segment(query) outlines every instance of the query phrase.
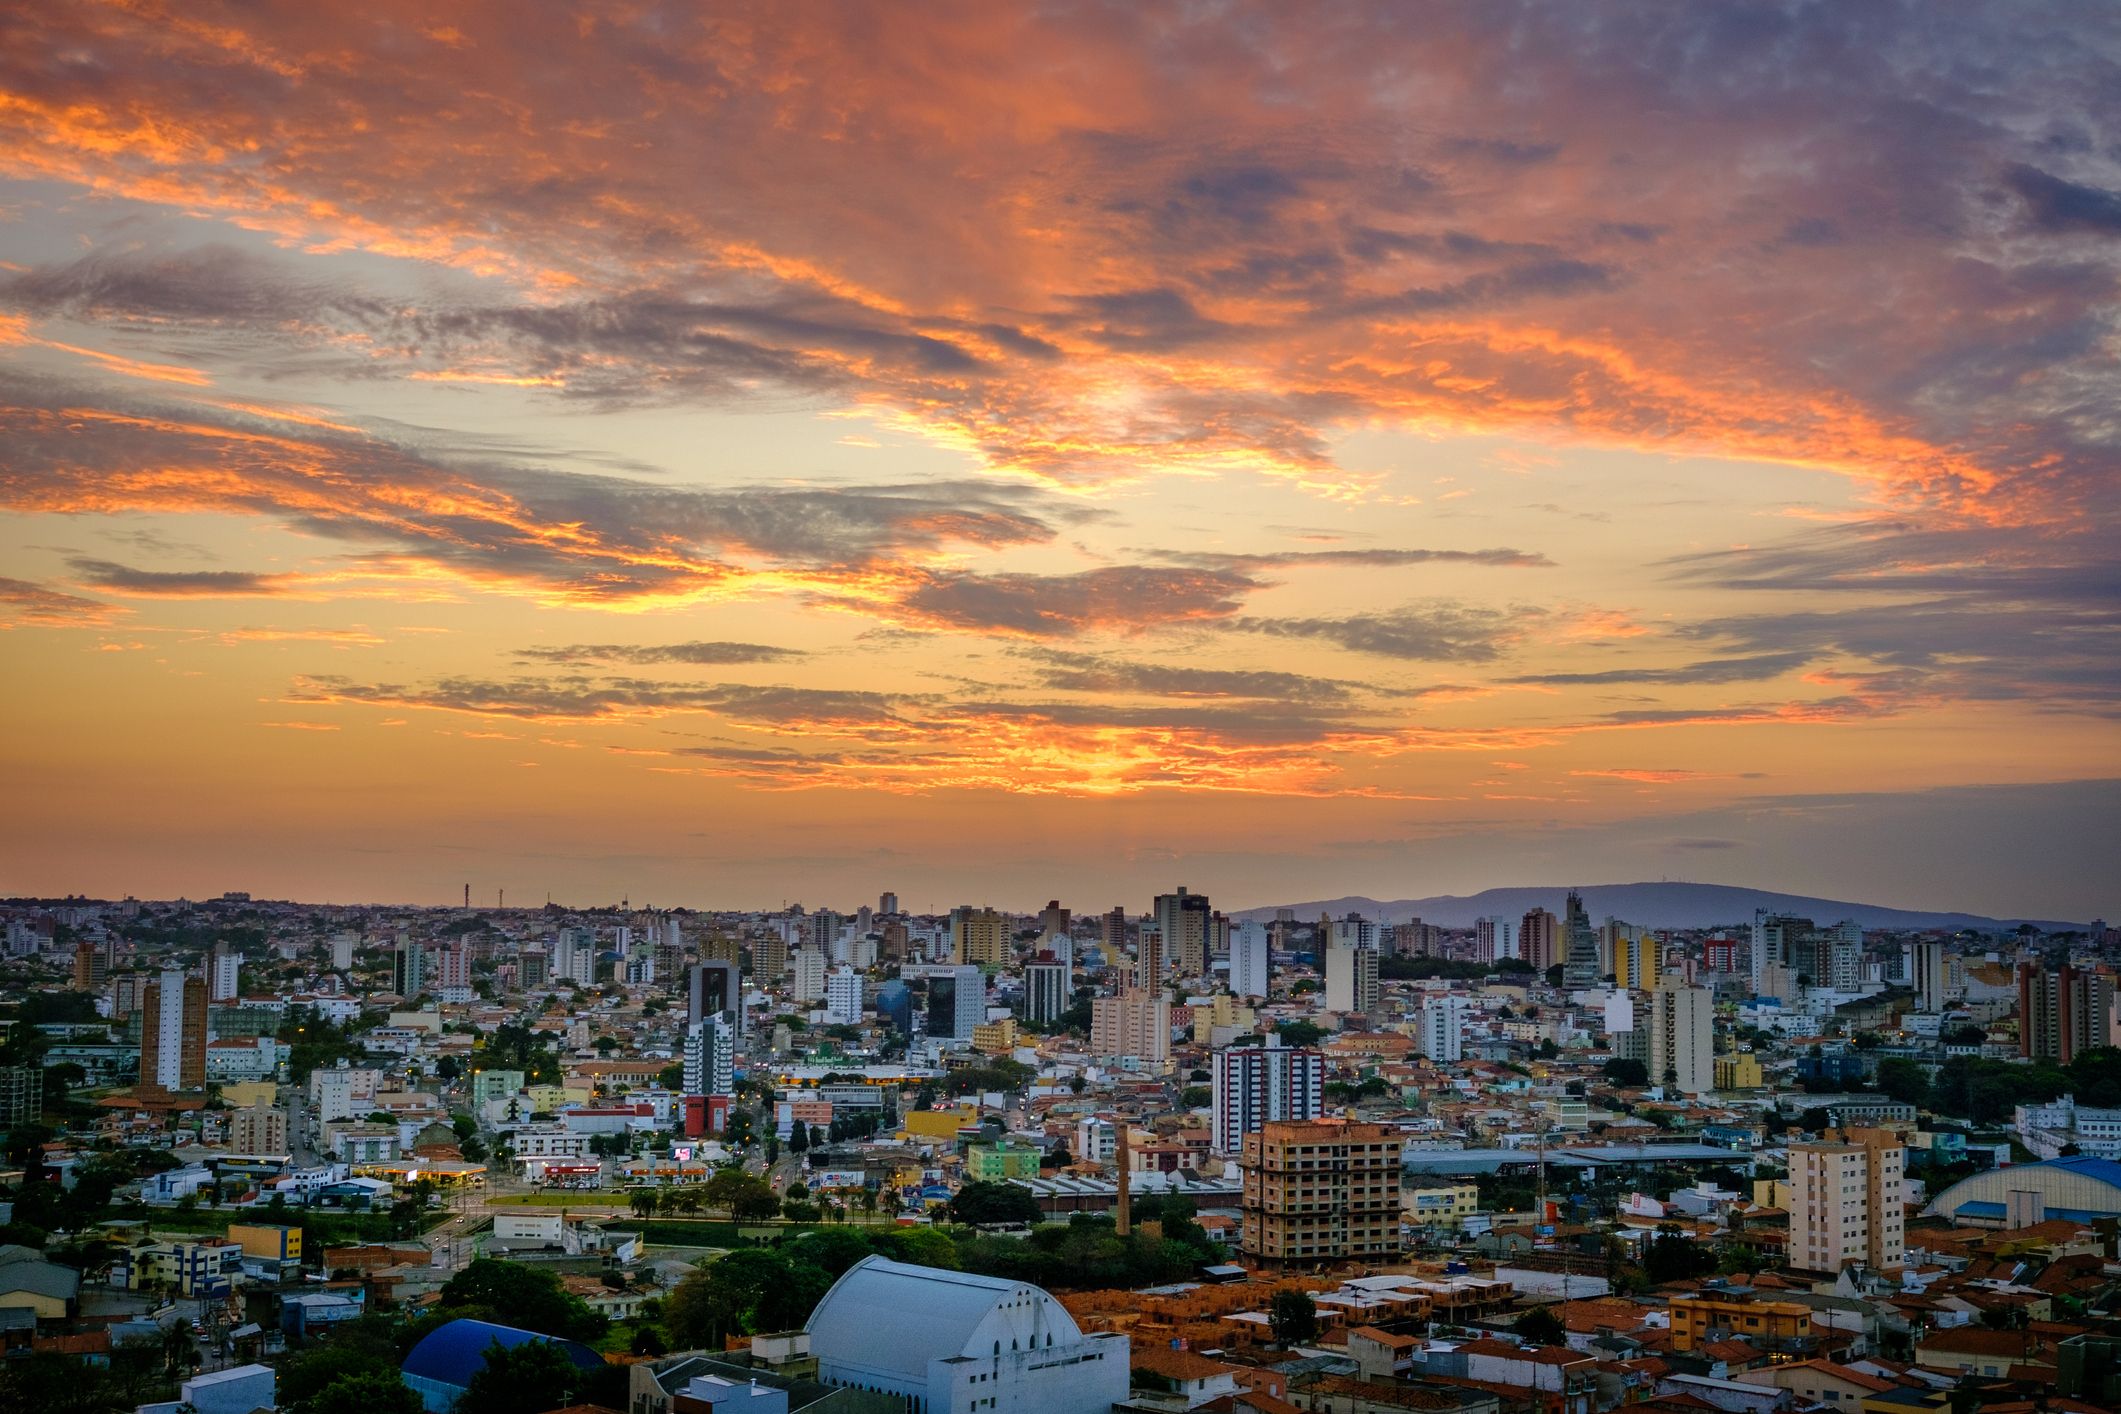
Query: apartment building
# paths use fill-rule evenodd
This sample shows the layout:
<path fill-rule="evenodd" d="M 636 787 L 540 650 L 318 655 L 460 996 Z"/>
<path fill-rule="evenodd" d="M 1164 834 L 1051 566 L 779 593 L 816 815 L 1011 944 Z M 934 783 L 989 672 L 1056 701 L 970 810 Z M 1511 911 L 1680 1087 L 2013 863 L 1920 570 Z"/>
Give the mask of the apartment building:
<path fill-rule="evenodd" d="M 1392 1258 L 1400 1251 L 1400 1165 L 1405 1136 L 1389 1125 L 1325 1120 L 1271 1122 L 1244 1138 L 1240 1162 L 1243 1183 L 1241 1251 L 1258 1263 L 1280 1267 Z"/>
<path fill-rule="evenodd" d="M 1872 1144 L 1830 1142 L 1793 1144 L 1789 1149 L 1791 1200 L 1789 1264 L 1801 1270 L 1833 1273 L 1855 1263 L 1882 1270 L 1897 1269 L 1904 1265 L 1903 1152 L 1897 1141 L 1883 1136 Z"/>
<path fill-rule="evenodd" d="M 1214 1149 L 1218 1154 L 1237 1154 L 1245 1136 L 1275 1121 L 1318 1119 L 1323 1113 L 1324 1053 L 1312 1048 L 1282 1047 L 1277 1036 L 1270 1036 L 1266 1045 L 1232 1045 L 1214 1053 L 1212 1076 Z"/>

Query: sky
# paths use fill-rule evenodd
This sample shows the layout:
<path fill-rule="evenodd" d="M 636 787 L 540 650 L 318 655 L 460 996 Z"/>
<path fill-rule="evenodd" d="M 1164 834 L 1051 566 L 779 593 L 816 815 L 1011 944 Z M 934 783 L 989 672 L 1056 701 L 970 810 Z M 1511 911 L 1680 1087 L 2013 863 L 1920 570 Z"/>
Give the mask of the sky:
<path fill-rule="evenodd" d="M 910 906 L 1130 907 L 1181 883 L 1233 908 L 1355 893 L 1392 898 L 1519 884 L 1687 879 L 1993 914 L 2085 918 L 2121 910 L 2121 332 L 2121 10 L 2078 4 L 1246 4 L 236 4 L 90 0 L 0 9 L 0 877 L 0 893 L 455 901 L 850 907 L 891 888 Z"/>

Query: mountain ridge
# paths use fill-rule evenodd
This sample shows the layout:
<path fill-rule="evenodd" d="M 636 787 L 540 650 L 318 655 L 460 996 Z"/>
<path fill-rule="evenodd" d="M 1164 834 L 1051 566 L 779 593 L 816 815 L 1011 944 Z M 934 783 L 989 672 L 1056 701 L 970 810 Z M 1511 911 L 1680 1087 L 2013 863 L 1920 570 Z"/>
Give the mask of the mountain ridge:
<path fill-rule="evenodd" d="M 1963 912 L 1908 909 L 1784 893 L 1741 886 L 1679 882 L 1579 885 L 1587 911 L 1596 922 L 1609 916 L 1648 928 L 1691 928 L 1749 925 L 1756 907 L 1810 917 L 1822 925 L 1851 919 L 1866 929 L 1981 930 L 2012 928 L 2026 921 L 2048 932 L 2082 929 L 2083 923 L 2052 920 L 1990 917 Z M 1538 906 L 1561 914 L 1569 885 L 1496 887 L 1473 894 L 1379 901 L 1363 895 L 1233 910 L 1233 920 L 1271 919 L 1280 908 L 1290 908 L 1300 920 L 1357 912 L 1381 922 L 1404 922 L 1414 918 L 1444 927 L 1469 928 L 1478 918 L 1493 915 L 1515 918 Z"/>

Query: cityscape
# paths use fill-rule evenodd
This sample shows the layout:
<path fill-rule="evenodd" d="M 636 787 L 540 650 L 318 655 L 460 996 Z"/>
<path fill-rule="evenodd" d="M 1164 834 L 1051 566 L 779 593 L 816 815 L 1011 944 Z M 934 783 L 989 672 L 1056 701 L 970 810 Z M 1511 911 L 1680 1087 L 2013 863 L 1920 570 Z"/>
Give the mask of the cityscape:
<path fill-rule="evenodd" d="M 2121 1409 L 2121 864 L 2121 7 L 1643 0 L 921 0 L 364 0 L 72 0 L 0 8 L 0 1414 L 2106 1414 Z"/>

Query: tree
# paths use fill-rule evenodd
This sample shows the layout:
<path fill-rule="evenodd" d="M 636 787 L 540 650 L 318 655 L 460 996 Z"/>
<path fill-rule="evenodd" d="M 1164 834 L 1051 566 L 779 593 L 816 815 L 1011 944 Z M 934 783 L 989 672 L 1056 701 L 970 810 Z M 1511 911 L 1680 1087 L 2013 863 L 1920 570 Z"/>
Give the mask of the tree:
<path fill-rule="evenodd" d="M 969 1224 L 1038 1223 L 1043 1215 L 1036 1199 L 1028 1189 L 1014 1183 L 974 1182 L 963 1186 L 950 1202 L 951 1215 L 959 1222 Z"/>
<path fill-rule="evenodd" d="M 788 1148 L 791 1153 L 798 1154 L 806 1152 L 810 1146 L 808 1126 L 799 1122 L 792 1125 Z"/>
<path fill-rule="evenodd" d="M 1709 1274 L 1716 1269 L 1716 1258 L 1704 1245 L 1686 1236 L 1675 1228 L 1659 1228 L 1643 1249 L 1643 1266 L 1646 1276 L 1653 1285 L 1685 1280 Z"/>
<path fill-rule="evenodd" d="M 498 1314 L 507 1324 L 543 1334 L 591 1342 L 603 1334 L 608 1321 L 561 1287 L 557 1275 L 545 1269 L 482 1257 L 452 1278 L 442 1289 L 442 1305 L 480 1308 Z"/>
<path fill-rule="evenodd" d="M 653 1190 L 645 1188 L 636 1188 L 629 1193 L 628 1202 L 630 1208 L 636 1216 L 645 1217 L 653 1216 L 657 1206 L 657 1195 Z"/>
<path fill-rule="evenodd" d="M 535 1414 L 571 1403 L 584 1382 L 584 1373 L 562 1348 L 547 1341 L 526 1341 L 513 1347 L 504 1347 L 497 1341 L 487 1347 L 484 1366 L 471 1377 L 460 1400 L 461 1407 L 485 1414 Z"/>
<path fill-rule="evenodd" d="M 299 1400 L 289 1401 L 283 1394 L 282 1405 L 290 1414 L 420 1414 L 424 1407 L 419 1396 L 404 1383 L 398 1370 L 389 1366 L 370 1365 L 348 1373 Z"/>
<path fill-rule="evenodd" d="M 1276 1292 L 1270 1301 L 1268 1311 L 1270 1330 L 1276 1343 L 1286 1346 L 1317 1338 L 1318 1328 L 1315 1304 L 1307 1292 L 1286 1289 Z"/>
<path fill-rule="evenodd" d="M 1877 1090 L 1892 1100 L 1922 1108 L 1928 1105 L 1930 1087 L 1926 1071 L 1922 1064 L 1914 1060 L 1897 1057 L 1889 1057 L 1879 1061 L 1876 1078 Z"/>
<path fill-rule="evenodd" d="M 1615 1057 L 1606 1061 L 1602 1069 L 1605 1077 L 1610 1083 L 1623 1088 L 1645 1088 L 1649 1082 L 1648 1068 L 1645 1062 L 1638 1059 Z"/>
<path fill-rule="evenodd" d="M 1514 1332 L 1528 1342 L 1543 1346 L 1565 1344 L 1567 1332 L 1564 1323 L 1549 1307 L 1542 1306 L 1531 1309 L 1517 1318 L 1513 1326 Z"/>
<path fill-rule="evenodd" d="M 1292 1047 L 1307 1047 L 1316 1046 L 1326 1033 L 1314 1022 L 1298 1019 L 1281 1022 L 1277 1029 L 1283 1044 Z"/>

